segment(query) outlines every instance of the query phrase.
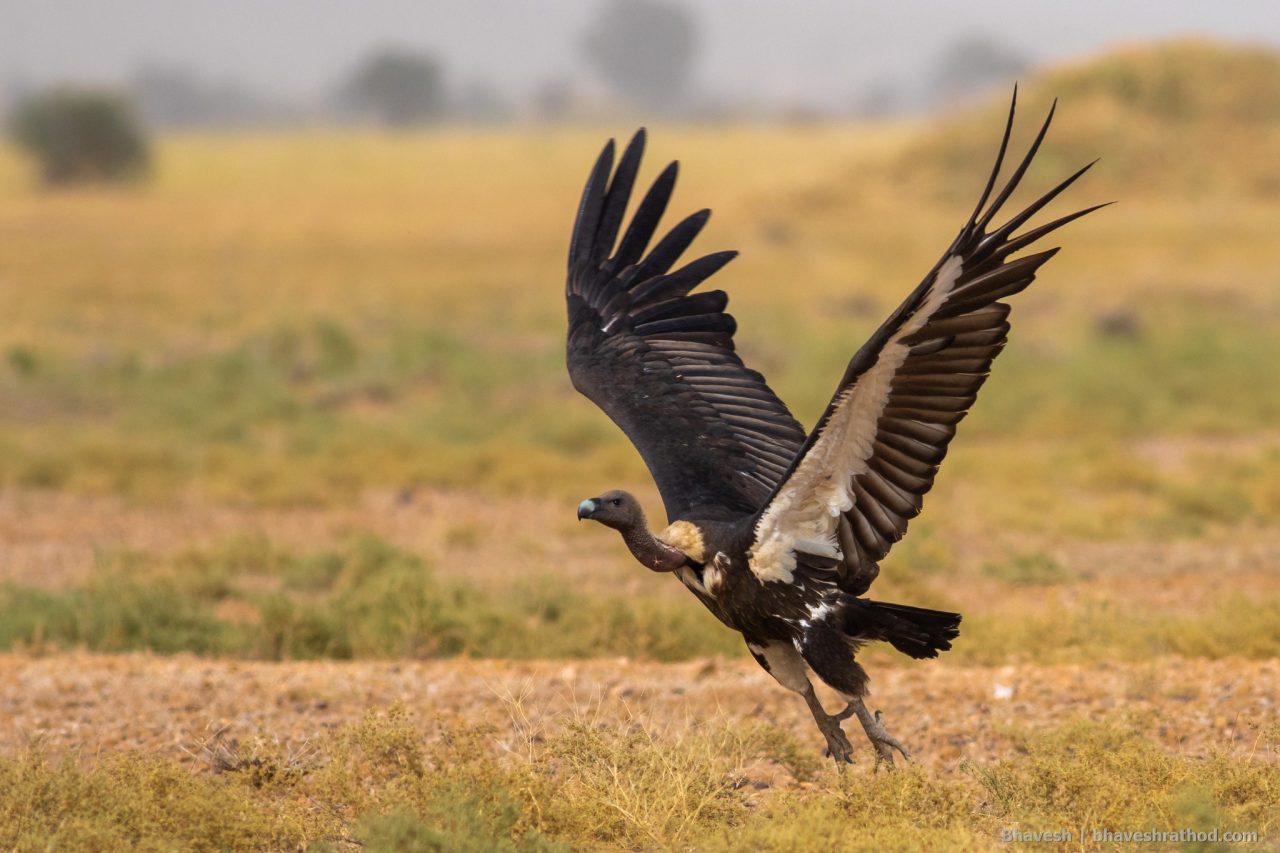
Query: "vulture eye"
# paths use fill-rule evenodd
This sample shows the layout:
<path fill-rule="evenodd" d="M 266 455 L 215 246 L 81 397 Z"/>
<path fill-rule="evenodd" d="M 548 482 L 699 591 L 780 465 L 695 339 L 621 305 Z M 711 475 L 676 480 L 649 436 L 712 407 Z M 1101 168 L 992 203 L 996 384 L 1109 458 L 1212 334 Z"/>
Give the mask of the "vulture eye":
<path fill-rule="evenodd" d="M 620 506 L 621 504 L 621 500 L 615 498 L 610 501 L 610 503 L 614 506 Z"/>

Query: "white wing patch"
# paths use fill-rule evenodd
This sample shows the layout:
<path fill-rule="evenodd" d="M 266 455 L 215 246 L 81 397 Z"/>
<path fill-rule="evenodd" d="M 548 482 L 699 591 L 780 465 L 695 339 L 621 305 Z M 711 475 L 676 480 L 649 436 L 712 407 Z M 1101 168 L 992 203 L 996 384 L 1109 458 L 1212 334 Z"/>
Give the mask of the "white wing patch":
<path fill-rule="evenodd" d="M 866 462 L 872 455 L 878 420 L 886 405 L 895 374 L 909 355 L 910 348 L 901 341 L 920 330 L 946 301 L 962 271 L 962 259 L 955 254 L 942 264 L 921 304 L 883 346 L 874 364 L 841 394 L 823 432 L 788 479 L 760 519 L 755 530 L 755 544 L 747 556 L 750 569 L 761 582 L 793 582 L 796 565 L 795 550 L 833 558 L 841 558 L 837 537 L 838 517 L 855 505 L 851 478 L 866 471 Z"/>

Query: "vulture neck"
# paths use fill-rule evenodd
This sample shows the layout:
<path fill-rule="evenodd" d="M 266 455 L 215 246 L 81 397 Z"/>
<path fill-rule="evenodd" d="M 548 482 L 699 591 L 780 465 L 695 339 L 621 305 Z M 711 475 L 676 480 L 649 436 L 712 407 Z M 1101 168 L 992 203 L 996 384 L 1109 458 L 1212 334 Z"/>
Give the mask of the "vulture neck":
<path fill-rule="evenodd" d="M 651 570 L 657 572 L 672 572 L 686 564 L 687 560 L 685 553 L 661 541 L 649 531 L 643 513 L 638 520 L 628 526 L 618 529 L 629 550 L 638 561 Z"/>

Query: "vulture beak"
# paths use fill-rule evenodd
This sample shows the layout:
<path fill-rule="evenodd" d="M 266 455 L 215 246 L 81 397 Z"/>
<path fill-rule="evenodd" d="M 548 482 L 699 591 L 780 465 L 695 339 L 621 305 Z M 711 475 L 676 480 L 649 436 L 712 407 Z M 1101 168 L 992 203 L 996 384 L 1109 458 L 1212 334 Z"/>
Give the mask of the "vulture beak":
<path fill-rule="evenodd" d="M 580 520 L 588 518 L 598 509 L 598 505 L 594 499 L 588 499 L 583 501 L 578 505 L 577 514 L 577 518 Z"/>

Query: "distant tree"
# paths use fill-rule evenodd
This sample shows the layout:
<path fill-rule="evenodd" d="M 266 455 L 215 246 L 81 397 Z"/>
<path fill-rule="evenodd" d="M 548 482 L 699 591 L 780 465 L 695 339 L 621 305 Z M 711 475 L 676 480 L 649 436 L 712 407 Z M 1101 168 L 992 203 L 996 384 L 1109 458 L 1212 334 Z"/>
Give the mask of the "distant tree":
<path fill-rule="evenodd" d="M 187 127 L 216 126 L 255 126 L 286 123 L 297 118 L 300 109 L 270 101 L 242 85 L 229 81 L 211 81 L 190 70 L 172 64 L 149 62 L 138 67 L 131 76 L 128 86 L 132 98 L 143 118 L 152 126 Z"/>
<path fill-rule="evenodd" d="M 532 95 L 532 102 L 535 114 L 542 120 L 551 121 L 562 121 L 572 112 L 575 94 L 573 85 L 570 81 L 560 77 L 556 77 L 542 82 L 537 86 Z"/>
<path fill-rule="evenodd" d="M 883 118 L 902 112 L 906 105 L 906 98 L 901 85 L 889 79 L 883 78 L 877 80 L 864 89 L 853 102 L 853 112 L 856 116 L 868 118 Z"/>
<path fill-rule="evenodd" d="M 1032 65 L 1025 54 L 991 36 L 976 34 L 960 38 L 946 48 L 935 65 L 932 76 L 933 87 L 938 101 L 979 92 L 995 86 L 1012 82 Z"/>
<path fill-rule="evenodd" d="M 45 183 L 54 184 L 131 178 L 143 175 L 149 164 L 149 147 L 146 135 L 131 103 L 126 97 L 110 92 L 69 88 L 61 88 L 28 97 L 18 104 L 10 121 L 11 133 L 17 144 L 38 158 Z"/>
<path fill-rule="evenodd" d="M 430 55 L 405 49 L 386 48 L 372 54 L 357 66 L 339 92 L 339 100 L 348 108 L 392 126 L 407 126 L 437 119 L 446 109 L 443 70 L 441 64 Z"/>
<path fill-rule="evenodd" d="M 497 123 L 507 120 L 511 113 L 511 108 L 498 91 L 486 80 L 473 80 L 458 91 L 450 112 L 467 121 L 482 123 Z"/>
<path fill-rule="evenodd" d="M 685 97 L 698 47 L 698 32 L 696 23 L 684 6 L 660 0 L 606 0 L 583 37 L 582 46 L 586 58 L 596 72 L 624 98 L 636 105 L 668 111 L 678 107 Z"/>

